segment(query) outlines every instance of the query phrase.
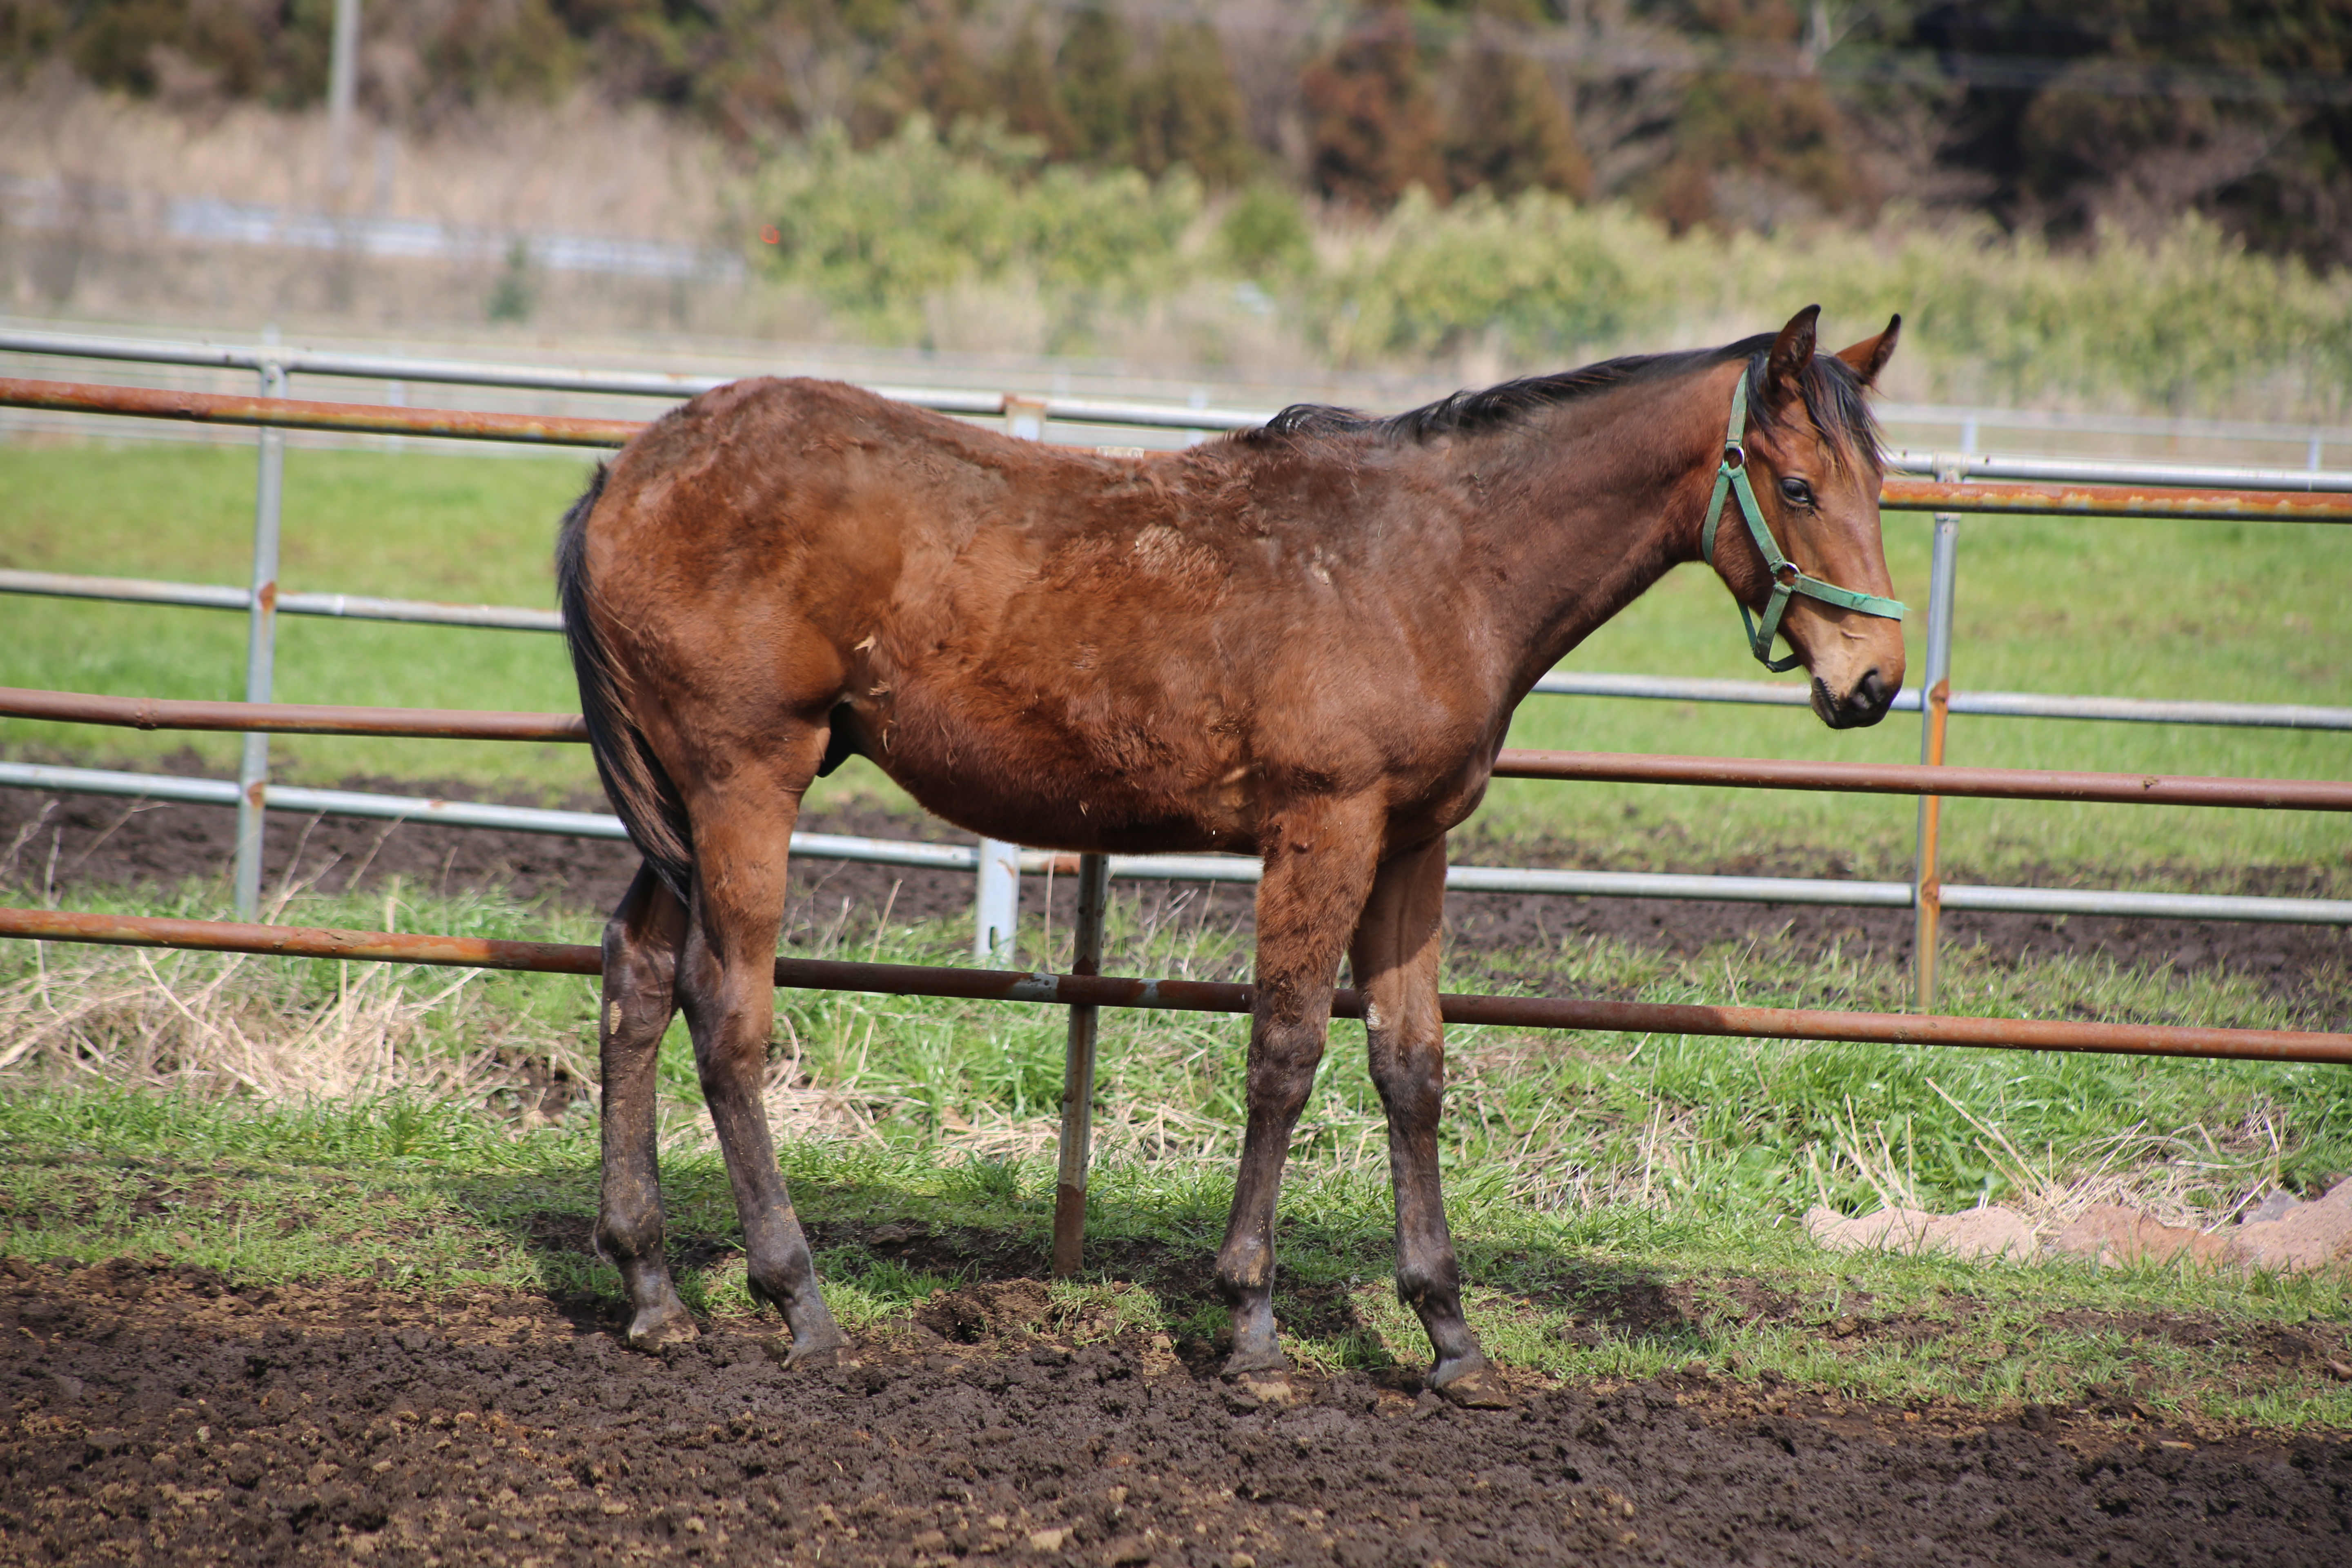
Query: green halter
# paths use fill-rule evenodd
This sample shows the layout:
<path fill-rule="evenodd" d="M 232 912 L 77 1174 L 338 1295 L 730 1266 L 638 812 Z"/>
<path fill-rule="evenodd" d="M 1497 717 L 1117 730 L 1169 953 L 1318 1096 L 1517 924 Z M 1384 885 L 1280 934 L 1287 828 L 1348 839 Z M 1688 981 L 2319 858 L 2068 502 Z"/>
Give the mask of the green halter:
<path fill-rule="evenodd" d="M 1790 596 L 1799 595 L 1884 618 L 1903 620 L 1906 607 L 1898 601 L 1840 587 L 1811 576 L 1783 555 L 1766 525 L 1748 478 L 1743 440 L 1747 423 L 1747 375 L 1743 370 L 1735 385 L 1721 462 L 1716 478 L 1702 535 L 1702 556 L 1713 566 L 1716 537 L 1727 492 L 1736 492 L 1745 521 L 1766 563 L 1774 584 L 1760 624 L 1755 621 L 1743 600 L 1738 604 L 1755 658 L 1777 673 L 1800 664 L 1801 654 L 1775 661 L 1770 651 Z"/>

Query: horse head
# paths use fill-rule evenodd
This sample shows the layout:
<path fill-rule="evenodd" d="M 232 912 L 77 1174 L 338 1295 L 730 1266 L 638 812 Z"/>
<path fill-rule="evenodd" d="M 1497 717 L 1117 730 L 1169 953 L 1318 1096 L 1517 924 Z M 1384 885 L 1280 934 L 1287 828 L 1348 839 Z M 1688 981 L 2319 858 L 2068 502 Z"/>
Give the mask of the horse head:
<path fill-rule="evenodd" d="M 1750 634 L 1756 657 L 1777 670 L 1801 662 L 1810 676 L 1813 710 L 1832 729 L 1869 726 L 1883 719 L 1901 684 L 1906 664 L 1899 604 L 1895 601 L 1885 559 L 1878 500 L 1884 472 L 1877 432 L 1864 398 L 1892 355 L 1901 325 L 1897 315 L 1883 332 L 1832 355 L 1816 355 L 1817 305 L 1800 311 L 1740 374 L 1706 535 L 1706 552 L 1743 608 L 1763 617 Z M 1776 662 L 1769 657 L 1776 630 L 1794 648 L 1794 658 Z"/>

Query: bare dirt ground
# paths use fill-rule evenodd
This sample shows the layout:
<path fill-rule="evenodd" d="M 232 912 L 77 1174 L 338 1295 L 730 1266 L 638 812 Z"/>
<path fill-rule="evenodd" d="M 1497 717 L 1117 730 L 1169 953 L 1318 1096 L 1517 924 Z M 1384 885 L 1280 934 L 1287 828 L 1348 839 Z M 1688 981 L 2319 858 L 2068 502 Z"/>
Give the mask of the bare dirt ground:
<path fill-rule="evenodd" d="M 591 1305 L 516 1296 L 417 1297 L 362 1283 L 239 1289 L 207 1271 L 120 1259 L 96 1265 L 0 1258 L 0 1559 L 30 1563 L 365 1562 L 432 1564 L 621 1562 L 934 1563 L 988 1557 L 1106 1564 L 1499 1564 L 1532 1563 L 2340 1563 L 2352 1559 L 2352 1444 L 2313 1437 L 2284 1443 L 2174 1431 L 2035 1406 L 2003 1423 L 1958 1409 L 1884 1410 L 1732 1384 L 1696 1366 L 1652 1383 L 1570 1387 L 1523 1378 L 1512 1410 L 1458 1410 L 1402 1373 L 1292 1379 L 1289 1403 L 1266 1403 L 1216 1381 L 1201 1345 L 1037 1331 L 1045 1289 L 1029 1278 L 983 1279 L 928 1303 L 919 1322 L 822 1372 L 780 1366 L 764 1334 L 720 1330 L 658 1359 L 625 1351 Z"/>
<path fill-rule="evenodd" d="M 1801 956 L 1831 948 L 1907 963 L 1913 931 L 1909 911 L 1654 900 L 1591 899 L 1454 893 L 1448 896 L 1449 951 L 1458 967 L 1477 954 L 1496 979 L 1543 983 L 1528 960 L 1573 934 L 1688 955 L 1725 942 L 1777 941 Z M 614 907 L 638 863 L 627 845 L 543 836 L 272 815 L 268 854 L 273 881 L 295 867 L 297 879 L 327 892 L 402 879 L 409 888 L 439 892 L 500 885 L 521 900 L 546 898 L 599 911 Z M 0 788 L 0 885 L 65 899 L 78 887 L 177 886 L 184 879 L 222 877 L 233 851 L 232 811 Z M 2122 964 L 2241 972 L 2284 996 L 2315 1002 L 2352 959 L 2352 933 L 2328 927 L 1948 912 L 1945 940 L 2004 962 L 2058 954 L 2102 955 Z M 853 929 L 888 907 L 897 920 L 967 917 L 972 892 L 969 875 L 804 859 L 797 866 L 788 938 L 804 941 L 847 913 Z M 810 831 L 971 842 L 946 825 L 872 809 L 810 814 L 800 826 Z M 1252 923 L 1249 890 L 1142 884 L 1148 913 L 1189 897 L 1183 914 L 1246 931 Z M 1569 842 L 1485 840 L 1475 832 L 1457 836 L 1454 859 L 1475 865 L 1590 865 Z M 2268 869 L 2209 890 L 2292 896 L 2326 895 L 2325 872 Z M 1746 875 L 1845 876 L 1853 870 L 1793 856 L 1692 868 Z M 342 786 L 398 794 L 481 798 L 477 787 L 362 777 Z M 2127 887 L 2136 879 L 2074 867 L 2033 879 Z M 1065 930 L 1075 907 L 1067 881 L 1055 891 L 1055 926 Z M 1034 913 L 1045 889 L 1035 878 L 1024 881 L 1024 913 Z M 606 810 L 601 797 L 571 803 L 578 809 Z"/>

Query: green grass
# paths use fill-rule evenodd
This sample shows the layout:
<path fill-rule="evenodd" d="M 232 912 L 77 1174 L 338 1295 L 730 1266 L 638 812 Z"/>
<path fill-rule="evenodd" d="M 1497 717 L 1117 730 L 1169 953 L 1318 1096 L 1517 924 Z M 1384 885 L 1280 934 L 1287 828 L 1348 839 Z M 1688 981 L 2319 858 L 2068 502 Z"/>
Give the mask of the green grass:
<path fill-rule="evenodd" d="M 2352 1111 L 2340 1069 L 1664 1037 L 1452 1030 L 1444 1164 L 1477 1323 L 1511 1363 L 1577 1376 L 1643 1374 L 1694 1360 L 1862 1398 L 2062 1403 L 2095 1385 L 2131 1382 L 2149 1406 L 2232 1424 L 2352 1426 L 2352 1394 L 2264 1359 L 2267 1327 L 2352 1314 L 2346 1281 L 1822 1254 L 1797 1223 L 1816 1202 L 1864 1212 L 1891 1198 L 1947 1211 L 1993 1200 L 2051 1224 L 2086 1196 L 2116 1197 L 2190 1222 L 2217 1222 L 2260 1190 L 2352 1169 Z M 447 972 L 388 970 L 381 1016 L 352 1012 L 357 966 L 20 944 L 0 951 L 0 1038 L 33 1044 L 0 1079 L 0 1249 L 35 1256 L 155 1253 L 260 1279 L 374 1272 L 421 1290 L 477 1286 L 615 1295 L 616 1279 L 580 1245 L 594 1199 L 595 1121 L 586 1079 L 594 990 L 576 978 L 486 974 L 452 994 Z M 963 1277 L 950 1261 L 896 1262 L 860 1239 L 870 1225 L 908 1219 L 1039 1252 L 1045 1241 L 1064 1016 L 1042 1007 L 788 991 L 780 994 L 771 1100 L 783 1162 L 845 1318 L 871 1331 Z M 1062 1326 L 1123 1323 L 1204 1336 L 1221 1321 L 1201 1270 L 1221 1231 L 1242 1115 L 1243 1019 L 1113 1011 L 1105 1016 L 1091 1234 L 1108 1270 L 1055 1298 Z M 1386 1287 L 1391 1229 L 1381 1110 L 1364 1068 L 1360 1027 L 1339 1022 L 1291 1153 L 1280 1308 L 1305 1362 L 1320 1368 L 1419 1361 L 1419 1332 Z M 1764 942 L 1682 960 L 1581 940 L 1485 962 L 1567 985 L 1668 1002 L 1728 994 L 1753 1003 L 1884 1006 L 1902 994 L 1903 973 L 1864 953 L 1801 954 Z M 2004 966 L 1959 952 L 1948 978 L 1958 1010 L 2280 1026 L 2346 1011 L 2343 975 L 2298 1005 L 2243 982 L 2058 960 Z M 690 1301 L 721 1316 L 748 1314 L 733 1212 L 680 1028 L 661 1057 L 665 1182 Z M 1230 931 L 1141 924 L 1125 898 L 1112 918 L 1112 969 L 1222 977 L 1246 962 Z M 388 913 L 401 928 L 585 935 L 587 918 L 477 898 L 448 901 L 393 898 Z M 961 931 L 920 926 L 827 933 L 813 951 L 919 963 L 950 957 Z M 407 999 L 387 1069 L 354 1078 L 336 1030 L 364 1037 Z M 376 923 L 383 900 L 301 898 L 285 914 L 309 924 Z M 549 1123 L 533 1061 L 569 1068 L 575 1089 Z M 275 1077 L 266 1047 L 310 1040 Z M 2218 1342 L 2191 1353 L 2157 1319 Z"/>
<path fill-rule="evenodd" d="M 1958 688 L 2329 704 L 2352 703 L 2352 626 L 2339 612 L 2348 544 L 2343 531 L 2292 525 L 1990 520 L 1963 525 L 1953 679 Z M 297 451 L 288 457 L 285 585 L 545 606 L 552 530 L 584 475 L 580 458 L 496 461 L 443 455 Z M 0 489 L 10 497 L 0 564 L 215 582 L 241 581 L 248 552 L 253 458 L 233 448 L 0 447 Z M 1503 782 L 1477 821 L 1496 833 L 1566 836 L 1588 858 L 1654 867 L 1704 865 L 1759 853 L 1842 857 L 1851 874 L 1897 874 L 1907 859 L 1916 807 L 1908 798 Z M 1970 876 L 2077 863 L 2231 876 L 2253 863 L 2347 864 L 2352 826 L 2331 814 L 1959 802 L 1947 806 L 1949 862 Z M 577 700 L 559 640 L 546 636 L 288 618 L 282 621 L 278 695 L 291 701 L 569 710 Z M 0 684 L 171 697 L 232 698 L 241 690 L 245 626 L 234 615 L 10 597 Z M 1948 758 L 1958 763 L 2238 775 L 2342 777 L 2347 761 L 2342 734 L 1963 718 L 1952 720 Z M 1869 731 L 1833 733 L 1798 710 L 1535 698 L 1513 725 L 1513 745 L 1905 762 L 1917 758 L 1917 724 L 1901 717 Z M 317 782 L 358 774 L 453 779 L 554 796 L 594 787 L 580 748 L 283 736 L 272 742 L 280 777 Z M 1676 572 L 1570 658 L 1567 668 L 1754 678 L 1731 605 L 1706 574 Z M 233 739 L 117 731 L 0 721 L 0 744 L 153 763 L 187 746 L 217 773 L 233 766 Z M 1899 593 L 1925 601 L 1927 521 L 1917 514 L 1889 514 L 1886 544 Z M 860 794 L 905 804 L 874 769 L 858 763 L 820 785 L 812 804 Z M 1916 668 L 1922 621 L 1907 623 Z"/>

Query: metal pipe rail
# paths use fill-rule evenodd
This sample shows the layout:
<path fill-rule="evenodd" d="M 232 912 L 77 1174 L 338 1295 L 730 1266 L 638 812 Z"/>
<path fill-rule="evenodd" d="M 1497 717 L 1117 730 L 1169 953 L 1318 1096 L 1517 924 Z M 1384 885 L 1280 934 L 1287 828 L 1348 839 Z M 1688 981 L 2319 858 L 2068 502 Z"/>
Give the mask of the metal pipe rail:
<path fill-rule="evenodd" d="M 2263 704 L 2135 699 L 2001 691 L 1952 691 L 1948 698 L 1948 711 L 1953 714 L 2326 731 L 2352 731 L 2352 708 L 2296 704 Z M 1555 672 L 1538 679 L 1532 694 L 1760 705 L 1809 708 L 1812 698 L 1809 686 L 1794 683 L 1614 674 Z M 1895 697 L 1891 711 L 1916 713 L 1924 710 L 1924 692 L 1906 687 Z M 7 574 L 0 573 L 0 589 L 7 588 Z"/>
<path fill-rule="evenodd" d="M 561 633 L 562 626 L 560 612 L 512 606 L 462 604 L 335 593 L 279 593 L 274 601 L 277 614 L 391 622 Z M 248 612 L 253 595 L 247 587 L 0 568 L 0 593 Z"/>
<path fill-rule="evenodd" d="M 273 365 L 291 374 L 609 395 L 686 398 L 727 384 L 738 377 L 521 365 L 265 345 L 174 342 L 21 329 L 0 329 L 0 352 L 253 372 Z M 2119 463 L 2073 458 L 2022 458 L 1905 450 L 1892 455 L 1891 468 L 1931 475 L 1950 468 L 1988 477 L 2099 482 L 2209 485 L 2278 489 L 2352 489 L 2352 473 L 2190 465 Z M 1044 395 L 1030 399 L 1049 420 L 1197 430 L 1255 428 L 1273 417 L 1275 410 L 1197 407 L 1148 400 Z M 978 418 L 1003 415 L 1004 394 L 877 384 L 868 390 L 918 406 Z M 1887 417 L 1937 424 L 1978 421 L 2035 428 L 2084 423 L 2071 416 L 1995 410 L 1889 409 Z M 2230 435 L 2273 439 L 2342 439 L 2341 434 L 2304 427 L 2229 425 L 2215 428 Z M 2169 432 L 2176 422 L 2125 421 L 2133 429 Z"/>
<path fill-rule="evenodd" d="M 1832 792 L 2097 803 L 2219 806 L 2352 812 L 2352 783 L 2333 780 L 2211 778 L 2100 773 L 1622 753 L 1504 750 L 1496 755 L 1496 777 L 1816 790 Z"/>
<path fill-rule="evenodd" d="M 2122 484 L 2155 484 L 2318 492 L 2352 491 L 2352 472 L 2307 468 L 2297 469 L 2217 464 L 2141 463 L 2105 459 L 2005 456 L 1977 453 L 1901 450 L 1890 455 L 1886 465 L 1890 471 L 1935 476 L 1979 476 L 1985 479 Z"/>
<path fill-rule="evenodd" d="M 2161 775 L 1506 749 L 1496 755 L 1495 777 L 1691 784 L 1990 798 L 2336 811 L 2352 811 L 2352 783 L 2330 780 L 2170 777 Z M 36 718 L 128 727 L 252 733 L 321 733 L 499 741 L 586 742 L 586 727 L 579 715 L 218 702 L 143 699 L 0 688 L 0 717 Z"/>
<path fill-rule="evenodd" d="M 1455 1025 L 2036 1050 L 2352 1066 L 2352 1035 L 1927 1015 L 1903 1015 L 1447 994 L 1440 998 L 1444 1021 Z M 0 908 L 0 937 L 589 975 L 602 973 L 602 951 L 594 946 Z M 1241 984 L 777 958 L 773 977 L 780 987 L 1067 1005 L 1240 1014 L 1254 1006 L 1254 987 Z M 1360 992 L 1345 988 L 1333 994 L 1332 1016 L 1360 1019 L 1365 1008 Z"/>
<path fill-rule="evenodd" d="M 2352 709 L 2297 704 L 2252 704 L 2094 697 L 2038 693 L 1957 691 L 1950 694 L 1948 710 L 1956 714 L 2352 731 Z M 555 633 L 562 630 L 561 612 L 512 606 L 456 604 L 331 593 L 280 593 L 276 601 L 278 614 Z M 1811 689 L 1801 684 L 1597 673 L 1553 673 L 1538 679 L 1532 694 L 1809 707 Z M 250 607 L 252 591 L 241 587 L 0 568 L 0 593 L 241 611 Z M 1890 705 L 1898 713 L 1922 710 L 1923 693 L 1906 688 Z"/>
<path fill-rule="evenodd" d="M 558 416 L 478 411 L 425 409 L 8 378 L 0 378 L 0 405 L 73 413 L 101 414 L 242 426 L 341 431 L 346 433 L 425 436 L 562 447 L 618 447 L 644 427 L 645 421 Z"/>
<path fill-rule="evenodd" d="M 0 405 L 250 426 L 449 437 L 566 447 L 611 447 L 625 444 L 645 422 L 474 411 L 423 409 L 0 378 Z M 2010 514 L 2352 523 L 2352 494 L 2298 494 L 2253 490 L 2143 489 L 2053 484 L 1962 483 L 1889 478 L 1883 485 L 1881 503 L 1885 508 Z"/>
<path fill-rule="evenodd" d="M 1448 890 L 1541 896 L 1633 898 L 1828 907 L 1906 909 L 1915 906 L 1915 888 L 1905 882 L 1452 865 L 1445 879 Z M 1946 908 L 1987 911 L 2352 926 L 2352 900 L 1952 884 L 1942 889 Z M 266 793 L 265 808 L 287 813 L 538 833 L 625 843 L 627 829 L 615 815 L 274 784 Z M 239 803 L 237 785 L 228 781 L 0 761 L 0 786 L 229 807 Z M 979 846 L 795 832 L 791 853 L 803 858 L 969 873 L 979 870 L 982 853 Z M 1261 878 L 1261 864 L 1252 857 L 1204 854 L 1107 856 L 1108 874 L 1114 880 L 1254 886 Z M 1078 876 L 1084 856 L 1024 848 L 1013 858 L 1021 875 Z"/>

